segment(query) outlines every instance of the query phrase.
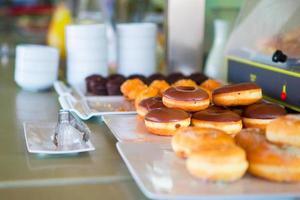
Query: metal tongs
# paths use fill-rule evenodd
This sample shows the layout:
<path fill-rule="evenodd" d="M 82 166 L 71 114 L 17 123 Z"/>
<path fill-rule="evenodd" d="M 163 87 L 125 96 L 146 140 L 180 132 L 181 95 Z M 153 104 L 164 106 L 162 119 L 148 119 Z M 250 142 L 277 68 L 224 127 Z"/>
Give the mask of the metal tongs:
<path fill-rule="evenodd" d="M 73 145 L 77 144 L 82 144 L 82 142 L 86 143 L 89 140 L 91 131 L 90 130 L 87 125 L 83 122 L 76 116 L 67 110 L 62 109 L 59 111 L 58 122 L 56 126 L 54 135 L 53 139 L 53 143 L 58 147 L 63 148 L 72 148 Z"/>

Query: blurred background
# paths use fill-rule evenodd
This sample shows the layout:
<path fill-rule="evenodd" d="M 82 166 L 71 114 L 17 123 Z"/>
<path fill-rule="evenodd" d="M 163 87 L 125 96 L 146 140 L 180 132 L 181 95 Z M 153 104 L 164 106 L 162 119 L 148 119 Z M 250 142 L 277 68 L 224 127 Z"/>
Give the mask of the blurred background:
<path fill-rule="evenodd" d="M 103 12 L 107 12 L 105 16 L 110 16 L 113 23 L 126 22 L 154 22 L 158 24 L 160 29 L 158 36 L 158 43 L 160 48 L 164 48 L 164 35 L 163 33 L 164 15 L 166 8 L 166 0 L 109 0 L 98 2 L 101 0 L 0 0 L 0 34 L 1 56 L 5 56 L 13 53 L 15 45 L 21 43 L 33 43 L 46 44 L 49 31 L 50 24 L 55 12 L 61 15 L 59 20 L 63 21 L 70 17 L 74 21 L 78 23 L 89 23 L 92 21 L 103 22 Z M 213 21 L 216 19 L 225 19 L 232 25 L 239 12 L 240 7 L 243 3 L 243 0 L 231 0 L 227 1 L 219 0 L 207 0 L 205 3 L 205 24 L 204 49 L 203 53 L 204 61 L 212 45 L 214 37 Z M 63 6 L 70 11 L 70 16 L 68 12 L 57 10 L 59 6 Z M 158 49 L 163 53 L 163 49 Z"/>

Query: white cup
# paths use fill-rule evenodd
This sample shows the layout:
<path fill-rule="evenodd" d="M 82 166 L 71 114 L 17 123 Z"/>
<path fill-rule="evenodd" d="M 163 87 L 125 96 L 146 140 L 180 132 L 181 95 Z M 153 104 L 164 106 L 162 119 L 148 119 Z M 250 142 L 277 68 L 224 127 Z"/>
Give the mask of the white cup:
<path fill-rule="evenodd" d="M 70 38 L 83 39 L 83 40 L 88 39 L 102 38 L 106 37 L 106 26 L 103 24 L 81 24 L 79 25 L 76 24 L 72 25 L 68 25 L 66 28 L 66 38 Z"/>
<path fill-rule="evenodd" d="M 88 25 L 71 25 L 66 27 L 66 40 L 67 62 L 67 80 L 71 85 L 75 85 L 80 86 L 85 84 L 85 79 L 88 75 L 95 74 L 100 74 L 104 76 L 108 75 L 108 66 L 107 61 L 108 57 L 107 53 L 108 49 L 107 47 L 106 26 L 103 24 L 92 24 Z"/>
<path fill-rule="evenodd" d="M 80 61 L 73 62 L 70 60 L 68 60 L 67 63 L 68 66 L 67 71 L 67 78 L 68 82 L 72 85 L 77 85 L 75 86 L 83 87 L 85 83 L 85 78 L 90 75 L 95 74 L 104 74 L 105 76 L 108 74 L 107 61 L 88 61 L 78 62 Z"/>
<path fill-rule="evenodd" d="M 148 76 L 156 71 L 156 42 L 157 28 L 155 24 L 151 23 L 129 23 L 127 24 L 121 24 L 117 25 L 118 45 L 118 69 L 119 73 L 126 75 L 137 74 L 142 74 Z"/>
<path fill-rule="evenodd" d="M 18 45 L 16 48 L 15 73 L 15 80 L 17 84 L 25 90 L 34 91 L 44 90 L 50 88 L 57 79 L 58 74 L 59 58 L 59 52 L 57 48 L 41 45 L 31 45 Z"/>

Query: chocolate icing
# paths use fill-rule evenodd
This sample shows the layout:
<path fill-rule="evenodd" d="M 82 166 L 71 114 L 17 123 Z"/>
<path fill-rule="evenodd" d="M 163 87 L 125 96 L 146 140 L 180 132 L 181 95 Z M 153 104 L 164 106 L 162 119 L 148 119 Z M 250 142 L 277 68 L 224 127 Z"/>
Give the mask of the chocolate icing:
<path fill-rule="evenodd" d="M 190 115 L 186 112 L 182 110 L 167 108 L 157 108 L 159 109 L 154 109 L 148 112 L 145 117 L 145 120 L 153 122 L 160 122 L 162 123 L 175 122 L 179 121 L 184 120 L 190 117 Z"/>
<path fill-rule="evenodd" d="M 105 83 L 101 83 L 99 84 L 99 83 L 93 86 L 91 91 L 90 92 L 95 95 L 102 95 L 104 96 L 108 94 L 107 91 Z"/>
<path fill-rule="evenodd" d="M 193 73 L 189 76 L 189 80 L 190 79 L 194 81 L 199 85 L 203 82 L 209 78 L 205 75 L 201 73 Z"/>
<path fill-rule="evenodd" d="M 270 103 L 258 103 L 251 105 L 246 108 L 243 113 L 243 117 L 257 119 L 273 119 L 286 114 L 286 110 L 282 107 L 276 104 Z"/>
<path fill-rule="evenodd" d="M 147 84 L 149 85 L 155 80 L 166 80 L 166 78 L 163 74 L 157 73 L 150 75 L 147 79 Z"/>
<path fill-rule="evenodd" d="M 113 74 L 109 75 L 107 79 L 108 81 L 117 79 L 120 80 L 125 81 L 126 80 L 124 76 L 120 74 Z"/>
<path fill-rule="evenodd" d="M 164 92 L 163 96 L 167 98 L 182 101 L 194 101 L 208 99 L 209 97 L 209 96 L 206 91 L 202 90 L 202 89 L 189 86 L 179 86 L 175 87 L 171 87 Z"/>
<path fill-rule="evenodd" d="M 88 76 L 85 80 L 86 82 L 87 90 L 88 92 L 97 95 L 107 95 L 107 91 L 106 86 L 107 79 L 102 77 L 103 76 L 97 75 L 90 75 L 92 76 Z"/>
<path fill-rule="evenodd" d="M 223 86 L 218 88 L 213 91 L 213 95 L 221 94 L 224 93 L 228 93 L 240 91 L 255 89 L 261 89 L 257 84 L 253 83 L 238 83 L 240 84 L 235 84 Z"/>
<path fill-rule="evenodd" d="M 162 98 L 160 97 L 151 97 L 146 99 L 145 99 L 140 102 L 139 105 L 140 106 L 144 108 L 148 111 L 159 108 L 163 108 L 165 107 L 162 101 Z"/>
<path fill-rule="evenodd" d="M 144 83 L 146 84 L 147 80 L 145 76 L 140 74 L 133 74 L 129 76 L 128 75 L 128 79 L 135 79 L 135 78 L 139 79 Z"/>
<path fill-rule="evenodd" d="M 112 80 L 112 78 L 108 80 L 106 84 L 106 88 L 108 93 L 108 95 L 122 95 L 121 90 L 120 92 L 120 88 L 122 84 L 125 80 L 124 78 L 120 77 L 117 77 L 113 78 Z"/>
<path fill-rule="evenodd" d="M 213 106 L 203 111 L 199 111 L 193 114 L 192 118 L 196 119 L 197 120 L 209 121 L 218 122 L 237 122 L 241 120 L 240 116 L 236 113 L 226 109 L 219 107 Z"/>
<path fill-rule="evenodd" d="M 182 73 L 178 72 L 173 73 L 169 74 L 167 78 L 167 82 L 170 84 L 172 84 L 181 79 L 184 79 L 185 77 Z"/>

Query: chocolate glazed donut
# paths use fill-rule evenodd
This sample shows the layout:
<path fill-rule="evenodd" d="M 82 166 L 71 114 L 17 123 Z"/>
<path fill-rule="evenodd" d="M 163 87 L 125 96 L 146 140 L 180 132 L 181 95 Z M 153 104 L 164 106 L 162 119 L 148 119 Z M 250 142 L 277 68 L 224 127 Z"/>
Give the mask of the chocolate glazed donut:
<path fill-rule="evenodd" d="M 262 91 L 260 87 L 254 83 L 242 83 L 238 84 L 228 85 L 215 89 L 213 92 L 213 102 L 215 105 L 222 106 L 236 106 L 249 105 L 257 102 L 262 99 Z"/>
<path fill-rule="evenodd" d="M 168 107 L 181 109 L 187 111 L 197 111 L 202 110 L 208 107 L 210 103 L 209 96 L 207 92 L 206 91 L 199 88 L 187 86 L 178 86 L 176 87 L 171 87 L 164 92 L 163 97 L 163 103 Z"/>
<path fill-rule="evenodd" d="M 153 134 L 169 136 L 174 134 L 176 130 L 177 129 L 183 127 L 188 127 L 190 124 L 190 114 L 182 110 L 175 109 L 169 108 L 157 108 L 159 109 L 154 109 L 148 112 L 145 116 L 145 125 L 148 131 Z"/>
<path fill-rule="evenodd" d="M 162 101 L 162 98 L 160 97 L 152 97 L 145 99 L 140 102 L 137 107 L 137 113 L 141 116 L 143 117 L 151 110 L 159 108 L 163 108 L 165 107 Z"/>
<path fill-rule="evenodd" d="M 259 128 L 263 130 L 266 130 L 267 125 L 272 121 L 277 118 L 286 114 L 286 110 L 282 107 L 279 105 L 271 103 L 267 103 L 263 102 L 261 103 L 257 103 L 246 107 L 242 114 L 244 126 L 250 128 Z"/>
<path fill-rule="evenodd" d="M 241 117 L 237 114 L 229 110 L 214 106 L 205 110 L 194 113 L 192 117 L 192 124 L 197 127 L 209 128 L 213 128 L 224 131 L 225 132 L 229 134 L 234 135 L 238 133 L 242 128 L 242 121 Z"/>

